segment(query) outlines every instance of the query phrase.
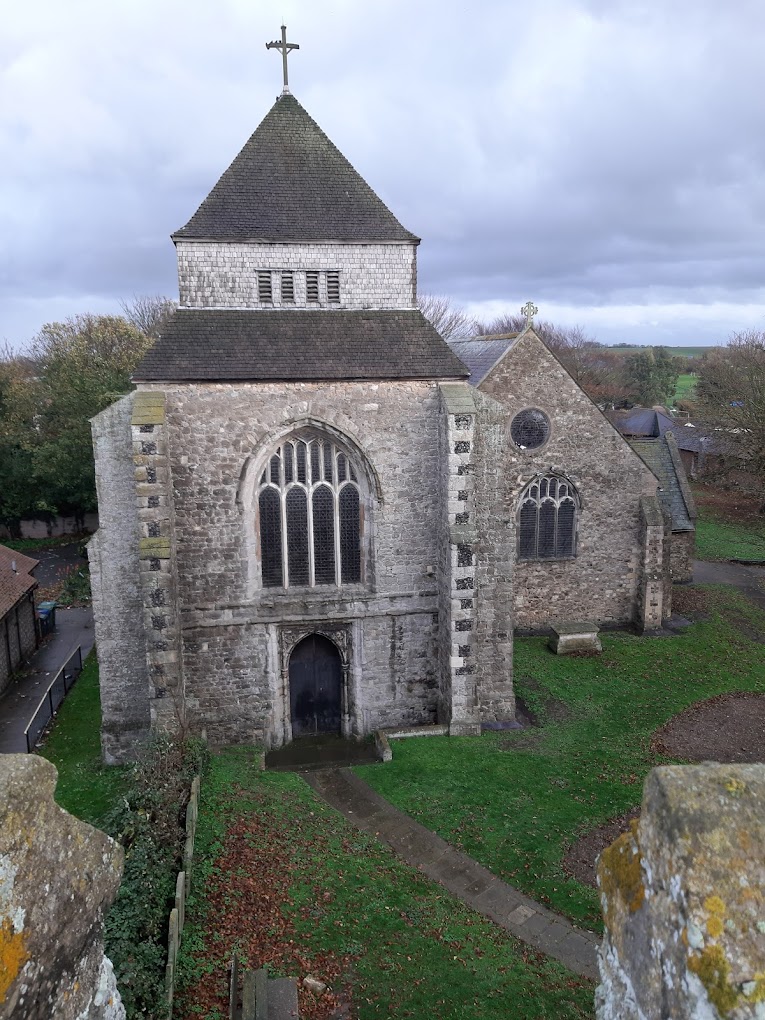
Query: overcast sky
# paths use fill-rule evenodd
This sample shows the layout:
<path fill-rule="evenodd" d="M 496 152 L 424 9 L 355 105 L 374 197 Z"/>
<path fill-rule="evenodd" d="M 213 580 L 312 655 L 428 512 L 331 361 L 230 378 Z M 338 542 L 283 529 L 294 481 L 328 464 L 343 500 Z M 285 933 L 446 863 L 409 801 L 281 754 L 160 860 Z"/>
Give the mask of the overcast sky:
<path fill-rule="evenodd" d="M 389 0 L 377 5 L 348 0 L 116 0 L 33 0 L 4 5 L 0 49 L 0 336 L 18 346 L 45 322 L 80 312 L 117 311 L 121 298 L 158 293 L 177 297 L 174 250 L 168 235 L 186 222 L 272 104 L 281 87 L 280 56 L 263 45 L 278 36 L 282 18 L 301 50 L 290 57 L 292 92 L 407 227 L 423 238 L 419 252 L 420 290 L 448 295 L 484 318 L 534 299 L 544 319 L 580 325 L 601 341 L 682 344 L 723 343 L 734 329 L 765 328 L 765 4 L 760 0 L 523 0 L 477 0 L 471 5 L 443 0 Z"/>

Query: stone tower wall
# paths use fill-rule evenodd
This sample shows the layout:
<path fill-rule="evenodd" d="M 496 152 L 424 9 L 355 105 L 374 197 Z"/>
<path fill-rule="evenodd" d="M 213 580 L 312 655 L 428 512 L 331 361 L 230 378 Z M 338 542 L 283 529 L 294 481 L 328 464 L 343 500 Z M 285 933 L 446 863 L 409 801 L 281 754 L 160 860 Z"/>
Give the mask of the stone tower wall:
<path fill-rule="evenodd" d="M 140 527 L 136 503 L 131 422 L 134 398 L 133 393 L 107 408 L 92 420 L 99 514 L 99 529 L 88 543 L 96 639 L 101 677 L 102 744 L 105 761 L 112 763 L 134 757 L 136 749 L 148 737 L 150 729 L 149 680 L 139 557 Z"/>
<path fill-rule="evenodd" d="M 349 733 L 362 734 L 381 726 L 397 726 L 436 721 L 439 632 L 437 578 L 440 532 L 438 428 L 440 413 L 438 386 L 429 382 L 387 382 L 381 383 L 164 385 L 167 458 L 172 481 L 176 540 L 178 606 L 182 638 L 185 703 L 192 729 L 206 728 L 212 742 L 262 741 L 275 746 L 290 738 L 287 660 L 294 643 L 310 632 L 324 633 L 334 641 L 343 657 L 349 704 Z M 364 519 L 373 544 L 364 584 L 290 590 L 260 587 L 254 497 L 263 459 L 292 429 L 310 425 L 325 428 L 360 452 L 371 469 Z M 160 387 L 144 386 L 138 393 L 156 392 Z"/>
<path fill-rule="evenodd" d="M 403 309 L 416 307 L 416 247 L 412 244 L 342 244 L 336 243 L 290 244 L 195 241 L 176 241 L 181 308 L 280 308 Z M 328 303 L 324 272 L 336 269 L 340 274 L 340 303 Z M 319 303 L 307 303 L 305 270 L 319 270 L 320 298 Z M 283 304 L 281 298 L 280 275 L 286 269 L 294 274 L 294 302 Z M 259 300 L 257 271 L 271 271 L 272 301 L 265 303 Z"/>

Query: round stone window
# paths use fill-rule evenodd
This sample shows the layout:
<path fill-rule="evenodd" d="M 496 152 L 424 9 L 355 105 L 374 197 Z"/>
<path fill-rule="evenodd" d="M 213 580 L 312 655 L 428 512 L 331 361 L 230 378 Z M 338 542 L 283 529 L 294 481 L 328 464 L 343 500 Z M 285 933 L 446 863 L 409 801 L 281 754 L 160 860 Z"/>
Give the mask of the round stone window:
<path fill-rule="evenodd" d="M 550 423 L 545 413 L 538 409 L 525 409 L 517 414 L 512 420 L 510 430 L 512 440 L 519 449 L 535 449 L 543 445 L 549 437 Z"/>

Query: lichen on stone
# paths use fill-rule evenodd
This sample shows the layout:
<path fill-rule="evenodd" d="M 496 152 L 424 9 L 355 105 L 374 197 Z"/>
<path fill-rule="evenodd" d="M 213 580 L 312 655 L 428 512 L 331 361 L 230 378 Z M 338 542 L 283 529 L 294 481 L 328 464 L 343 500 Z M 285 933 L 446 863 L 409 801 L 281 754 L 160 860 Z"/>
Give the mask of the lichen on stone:
<path fill-rule="evenodd" d="M 729 983 L 730 966 L 723 949 L 718 943 L 704 947 L 700 952 L 695 952 L 689 957 L 688 964 L 689 969 L 698 976 L 709 996 L 710 1000 L 724 1017 L 736 1006 L 739 995 L 738 990 Z"/>
<path fill-rule="evenodd" d="M 645 888 L 643 878 L 641 853 L 637 839 L 637 820 L 630 822 L 630 830 L 619 837 L 601 854 L 599 872 L 600 884 L 604 895 L 608 913 L 612 911 L 614 895 L 618 894 L 631 913 L 637 912 L 643 904 L 645 897 Z"/>
<path fill-rule="evenodd" d="M 0 1004 L 4 1003 L 8 990 L 15 981 L 29 957 L 25 944 L 25 937 L 22 931 L 16 932 L 9 918 L 4 918 L 0 924 Z"/>

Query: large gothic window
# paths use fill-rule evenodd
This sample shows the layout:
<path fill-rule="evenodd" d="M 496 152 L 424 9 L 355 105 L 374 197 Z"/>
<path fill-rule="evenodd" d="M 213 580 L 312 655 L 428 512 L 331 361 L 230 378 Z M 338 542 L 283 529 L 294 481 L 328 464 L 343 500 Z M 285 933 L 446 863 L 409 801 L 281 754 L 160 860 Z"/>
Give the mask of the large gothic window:
<path fill-rule="evenodd" d="M 525 489 L 520 497 L 519 522 L 519 559 L 565 559 L 575 556 L 576 533 L 577 496 L 572 484 L 565 479 L 554 475 L 534 479 Z"/>
<path fill-rule="evenodd" d="M 292 436 L 278 447 L 262 472 L 257 490 L 262 578 L 263 587 L 283 587 L 351 584 L 361 582 L 362 507 L 357 469 L 348 455 L 331 439 L 312 432 Z"/>

